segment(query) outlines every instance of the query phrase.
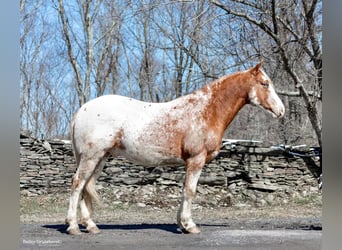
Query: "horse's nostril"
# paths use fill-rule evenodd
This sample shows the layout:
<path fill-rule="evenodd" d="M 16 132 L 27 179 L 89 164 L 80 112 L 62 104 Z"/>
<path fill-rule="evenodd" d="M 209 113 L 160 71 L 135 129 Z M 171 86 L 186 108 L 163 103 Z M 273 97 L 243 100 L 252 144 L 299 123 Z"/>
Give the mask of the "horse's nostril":
<path fill-rule="evenodd" d="M 285 109 L 283 108 L 282 108 L 279 113 L 278 118 L 282 118 L 283 117 L 285 113 Z"/>

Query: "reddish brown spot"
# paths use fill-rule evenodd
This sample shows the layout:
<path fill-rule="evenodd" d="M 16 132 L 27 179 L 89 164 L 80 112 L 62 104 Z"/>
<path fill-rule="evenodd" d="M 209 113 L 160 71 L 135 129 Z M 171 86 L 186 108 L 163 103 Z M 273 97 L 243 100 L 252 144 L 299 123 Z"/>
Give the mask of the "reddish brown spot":
<path fill-rule="evenodd" d="M 78 176 L 74 175 L 72 178 L 72 190 L 75 190 L 79 185 L 79 180 Z"/>
<path fill-rule="evenodd" d="M 172 120 L 171 123 L 172 126 L 176 126 L 178 124 L 178 120 Z"/>
<path fill-rule="evenodd" d="M 93 147 L 93 143 L 92 142 L 88 142 L 87 144 L 89 149 L 91 149 Z"/>
<path fill-rule="evenodd" d="M 189 98 L 188 103 L 190 104 L 194 104 L 196 101 L 196 99 L 194 98 Z"/>
<path fill-rule="evenodd" d="M 124 150 L 126 149 L 125 145 L 121 142 L 118 146 L 119 149 Z"/>
<path fill-rule="evenodd" d="M 125 150 L 126 148 L 122 142 L 122 139 L 124 135 L 124 132 L 122 128 L 115 134 L 115 135 L 112 141 L 112 147 L 116 147 L 122 150 Z M 110 136 L 112 136 L 111 134 Z"/>

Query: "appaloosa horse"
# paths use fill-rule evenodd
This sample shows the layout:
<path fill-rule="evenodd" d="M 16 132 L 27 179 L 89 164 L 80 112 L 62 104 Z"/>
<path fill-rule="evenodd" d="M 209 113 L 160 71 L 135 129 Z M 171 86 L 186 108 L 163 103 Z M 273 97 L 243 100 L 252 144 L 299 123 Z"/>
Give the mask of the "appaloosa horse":
<path fill-rule="evenodd" d="M 80 234 L 77 219 L 77 207 L 80 196 L 81 223 L 87 228 L 89 233 L 99 233 L 99 229 L 90 217 L 92 209 L 92 201 L 98 201 L 99 197 L 95 189 L 95 183 L 103 168 L 107 156 L 122 156 L 132 161 L 143 165 L 166 166 L 182 164 L 186 166 L 186 173 L 181 202 L 177 217 L 177 222 L 181 230 L 188 233 L 197 233 L 201 231 L 192 220 L 191 211 L 191 205 L 203 166 L 217 155 L 221 146 L 221 141 L 225 130 L 242 107 L 246 104 L 252 104 L 260 106 L 272 113 L 274 117 L 282 117 L 286 109 L 276 93 L 270 79 L 261 68 L 262 62 L 253 68 L 222 77 L 194 92 L 169 102 L 161 103 L 148 103 L 117 95 L 106 95 L 92 100 L 84 104 L 75 114 L 71 124 L 71 139 L 78 169 L 72 179 L 72 189 L 69 208 L 66 223 L 70 225 L 66 231 L 70 234 Z"/>

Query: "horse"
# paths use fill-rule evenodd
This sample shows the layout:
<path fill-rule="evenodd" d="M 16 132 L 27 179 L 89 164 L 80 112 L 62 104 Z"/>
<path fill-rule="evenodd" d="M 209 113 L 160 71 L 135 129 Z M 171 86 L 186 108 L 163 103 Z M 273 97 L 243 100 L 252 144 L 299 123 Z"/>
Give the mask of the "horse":
<path fill-rule="evenodd" d="M 93 201 L 101 202 L 95 188 L 95 183 L 103 168 L 106 159 L 111 155 L 115 157 L 124 157 L 131 161 L 142 165 L 159 166 L 185 165 L 186 171 L 180 206 L 177 215 L 177 224 L 184 233 L 200 233 L 200 229 L 192 219 L 191 211 L 192 201 L 195 195 L 198 181 L 203 167 L 219 153 L 224 132 L 242 107 L 246 104 L 250 104 L 260 106 L 277 118 L 283 117 L 285 112 L 284 105 L 276 93 L 272 82 L 268 76 L 261 68 L 262 61 L 255 66 L 244 71 L 239 71 L 215 80 L 192 93 L 180 97 L 168 102 L 158 103 L 145 102 L 118 95 L 104 95 L 91 100 L 82 105 L 72 118 L 71 125 L 71 134 L 72 146 L 77 166 L 77 172 L 72 176 L 70 201 L 66 221 L 68 225 L 67 233 L 74 235 L 81 234 L 77 221 L 77 208 L 79 203 L 81 215 L 81 222 L 89 233 L 100 233 L 99 229 L 91 217 Z"/>

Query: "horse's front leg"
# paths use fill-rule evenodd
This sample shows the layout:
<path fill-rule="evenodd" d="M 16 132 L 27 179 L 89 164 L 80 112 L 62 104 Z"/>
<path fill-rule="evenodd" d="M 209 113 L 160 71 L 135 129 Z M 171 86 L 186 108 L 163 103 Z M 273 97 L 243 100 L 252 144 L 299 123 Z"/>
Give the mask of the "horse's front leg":
<path fill-rule="evenodd" d="M 206 155 L 207 154 L 204 152 L 192 158 L 189 158 L 186 163 L 186 175 L 182 195 L 182 199 L 180 207 L 178 211 L 177 217 L 177 221 L 178 225 L 183 232 L 188 233 L 200 233 L 199 227 L 193 222 L 191 214 L 192 199 L 193 199 L 196 193 L 196 189 L 199 178 L 203 167 L 205 163 Z"/>

